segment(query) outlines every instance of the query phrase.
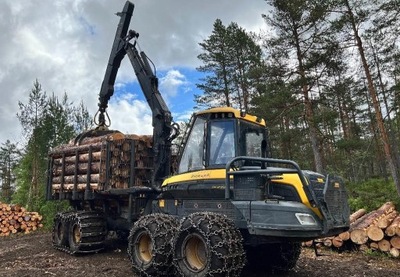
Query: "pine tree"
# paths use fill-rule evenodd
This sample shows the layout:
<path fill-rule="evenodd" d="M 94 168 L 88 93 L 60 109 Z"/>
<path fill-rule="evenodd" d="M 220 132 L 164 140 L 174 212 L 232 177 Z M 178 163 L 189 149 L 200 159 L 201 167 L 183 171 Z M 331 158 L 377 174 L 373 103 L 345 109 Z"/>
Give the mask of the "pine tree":
<path fill-rule="evenodd" d="M 20 157 L 20 152 L 16 145 L 7 140 L 0 148 L 0 177 L 1 185 L 0 198 L 2 201 L 9 202 L 11 201 L 12 194 L 14 190 L 15 180 L 15 173 L 14 171 L 16 167 Z"/>
<path fill-rule="evenodd" d="M 247 112 L 254 88 L 249 75 L 254 68 L 261 65 L 261 49 L 256 43 L 253 37 L 235 23 L 232 22 L 228 27 L 224 26 L 221 20 L 217 19 L 214 24 L 214 28 L 209 38 L 198 44 L 202 47 L 203 51 L 198 57 L 204 64 L 196 69 L 206 74 L 201 83 L 196 86 L 204 92 L 202 95 L 196 95 L 195 100 L 199 107 L 207 107 L 230 106 L 242 109 Z"/>
<path fill-rule="evenodd" d="M 297 0 L 293 1 L 267 0 L 267 2 L 272 8 L 272 14 L 263 16 L 268 25 L 273 28 L 276 35 L 268 40 L 267 44 L 274 48 L 278 48 L 282 56 L 287 59 L 288 66 L 285 77 L 288 83 L 290 83 L 293 92 L 297 92 L 297 99 L 301 97 L 304 111 L 303 115 L 308 129 L 308 134 L 314 159 L 314 163 L 315 169 L 319 172 L 324 172 L 323 158 L 321 151 L 321 139 L 318 135 L 320 132 L 315 113 L 316 101 L 320 97 L 317 83 L 320 76 L 324 71 L 324 66 L 329 57 L 333 52 L 331 37 L 331 32 L 326 22 L 329 15 L 329 6 L 327 2 L 322 1 Z"/>
<path fill-rule="evenodd" d="M 37 79 L 29 96 L 28 103 L 19 102 L 20 110 L 18 117 L 22 125 L 25 129 L 25 133 L 27 137 L 27 143 L 24 149 L 21 161 L 16 171 L 18 189 L 14 195 L 13 200 L 30 208 L 37 210 L 44 205 L 44 195 L 45 189 L 48 152 L 50 148 L 66 143 L 77 135 L 77 133 L 87 126 L 89 115 L 82 103 L 79 107 L 74 107 L 68 100 L 66 92 L 61 100 L 53 94 L 49 96 L 43 91 Z"/>
<path fill-rule="evenodd" d="M 355 42 L 355 46 L 358 52 L 361 63 L 366 79 L 369 96 L 371 100 L 374 111 L 375 122 L 379 132 L 379 136 L 382 144 L 386 159 L 388 165 L 399 194 L 400 194 L 400 166 L 397 159 L 398 153 L 395 153 L 393 146 L 391 144 L 383 116 L 382 109 L 378 93 L 373 78 L 371 67 L 371 62 L 368 61 L 365 46 L 365 41 L 360 30 L 360 26 L 363 24 L 367 25 L 371 23 L 369 19 L 373 17 L 376 5 L 375 1 L 369 2 L 354 0 L 342 0 L 336 2 L 338 8 L 341 9 L 340 17 L 337 25 L 351 35 Z"/>
<path fill-rule="evenodd" d="M 77 135 L 93 127 L 93 121 L 86 107 L 82 101 L 81 101 L 79 105 L 77 107 L 73 107 L 73 118 L 72 122 L 74 123 L 74 129 Z"/>
<path fill-rule="evenodd" d="M 28 103 L 26 104 L 19 102 L 19 106 L 20 112 L 17 116 L 23 128 L 25 135 L 28 140 L 23 160 L 28 159 L 26 164 L 29 168 L 25 174 L 27 174 L 24 185 L 28 185 L 27 194 L 27 198 L 26 202 L 28 207 L 34 204 L 39 197 L 39 187 L 43 170 L 41 165 L 45 159 L 45 155 L 40 149 L 43 144 L 40 135 L 40 129 L 41 121 L 43 118 L 48 105 L 46 97 L 46 92 L 42 91 L 41 85 L 36 79 L 29 95 Z"/>

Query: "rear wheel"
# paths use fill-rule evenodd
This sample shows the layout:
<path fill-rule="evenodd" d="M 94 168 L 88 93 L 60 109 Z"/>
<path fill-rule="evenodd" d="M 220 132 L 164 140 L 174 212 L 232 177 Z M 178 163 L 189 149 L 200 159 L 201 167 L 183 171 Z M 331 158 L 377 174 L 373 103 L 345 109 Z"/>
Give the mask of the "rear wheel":
<path fill-rule="evenodd" d="M 104 218 L 100 213 L 88 211 L 81 211 L 83 212 L 78 212 L 71 216 L 69 228 L 68 232 L 69 244 L 69 251 L 71 254 L 78 253 L 88 253 L 97 252 L 103 249 L 105 240 L 107 233 L 106 228 L 106 224 Z"/>
<path fill-rule="evenodd" d="M 68 224 L 64 218 L 62 213 L 58 213 L 54 218 L 52 238 L 53 245 L 56 247 L 66 247 L 68 244 Z"/>
<path fill-rule="evenodd" d="M 128 254 L 132 264 L 133 269 L 138 275 L 153 276 L 165 276 L 171 274 L 172 262 L 172 249 L 171 242 L 173 241 L 173 237 L 177 230 L 178 222 L 174 217 L 164 214 L 152 214 L 142 217 L 135 223 L 131 230 L 128 240 Z"/>
<path fill-rule="evenodd" d="M 241 233 L 237 230 L 232 221 L 222 214 L 207 212 L 202 213 L 194 213 L 190 215 L 182 221 L 179 232 L 174 243 L 174 264 L 178 275 L 183 276 L 194 276 L 198 277 L 209 276 L 239 276 L 244 265 L 245 259 L 242 243 Z"/>

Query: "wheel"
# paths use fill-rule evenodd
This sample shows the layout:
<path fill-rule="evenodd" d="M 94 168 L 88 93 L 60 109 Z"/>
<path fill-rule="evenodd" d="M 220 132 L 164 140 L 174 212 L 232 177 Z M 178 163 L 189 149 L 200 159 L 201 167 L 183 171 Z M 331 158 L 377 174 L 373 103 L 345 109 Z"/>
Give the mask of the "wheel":
<path fill-rule="evenodd" d="M 130 232 L 128 239 L 128 254 L 132 264 L 133 269 L 137 275 L 154 276 L 166 276 L 171 273 L 172 265 L 172 247 L 171 243 L 177 230 L 178 222 L 174 217 L 164 214 L 151 214 L 142 217 L 135 223 Z"/>
<path fill-rule="evenodd" d="M 72 252 L 76 252 L 80 250 L 80 247 L 82 235 L 80 225 L 78 221 L 79 220 L 74 219 L 71 223 L 69 229 L 69 247 Z"/>
<path fill-rule="evenodd" d="M 183 219 L 178 233 L 174 242 L 174 263 L 177 275 L 184 276 L 194 276 L 198 277 L 209 276 L 239 276 L 245 263 L 245 255 L 243 250 L 241 234 L 230 220 L 224 215 L 210 212 L 204 212 L 202 213 L 194 213 Z"/>
<path fill-rule="evenodd" d="M 106 225 L 104 218 L 101 214 L 95 212 L 87 211 L 83 211 L 72 215 L 70 219 L 70 223 L 68 232 L 69 250 L 71 254 L 80 253 L 90 253 L 97 252 L 103 249 L 105 239 L 107 234 Z"/>
<path fill-rule="evenodd" d="M 59 247 L 64 247 L 68 246 L 68 224 L 65 220 L 62 215 L 62 213 L 58 213 L 55 217 L 54 219 L 52 235 L 52 241 L 54 246 Z"/>
<path fill-rule="evenodd" d="M 254 270 L 257 271 L 282 272 L 286 272 L 294 268 L 298 259 L 300 255 L 301 249 L 301 245 L 298 243 L 272 243 L 270 244 L 265 244 L 246 248 L 246 254 L 248 259 L 248 263 L 246 268 L 252 271 Z"/>

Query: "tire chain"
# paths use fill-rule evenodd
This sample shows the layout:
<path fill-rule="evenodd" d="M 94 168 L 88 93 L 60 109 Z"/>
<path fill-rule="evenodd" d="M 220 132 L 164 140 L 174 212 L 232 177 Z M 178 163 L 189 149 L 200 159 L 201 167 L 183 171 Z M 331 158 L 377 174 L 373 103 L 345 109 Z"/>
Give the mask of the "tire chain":
<path fill-rule="evenodd" d="M 141 276 L 170 276 L 172 268 L 172 249 L 173 251 L 172 243 L 174 236 L 178 229 L 179 221 L 172 216 L 159 213 L 151 214 L 142 217 L 137 221 L 135 223 L 131 230 L 128 240 L 128 255 L 132 263 L 132 266 L 135 272 Z M 134 252 L 135 246 L 130 244 L 133 236 L 135 228 L 145 228 L 153 243 L 152 254 L 152 261 L 151 261 L 154 272 L 150 273 L 147 272 L 142 268 L 134 266 Z M 157 244 L 160 241 L 165 241 L 165 243 Z"/>
<path fill-rule="evenodd" d="M 212 270 L 208 268 L 207 276 L 211 276 L 220 275 L 233 277 L 240 276 L 242 270 L 246 262 L 245 252 L 243 248 L 243 240 L 241 234 L 232 221 L 226 215 L 212 212 L 199 212 L 188 215 L 189 216 L 181 220 L 181 225 L 180 232 L 189 230 L 194 227 L 199 231 L 204 238 L 212 254 L 214 255 L 224 262 L 222 268 Z M 230 253 L 224 254 L 217 250 L 222 248 L 228 249 Z M 177 273 L 184 277 L 184 273 L 180 271 L 178 266 L 176 266 Z M 216 238 L 219 242 L 213 245 L 211 240 Z M 208 267 L 211 266 L 209 262 Z"/>
<path fill-rule="evenodd" d="M 107 233 L 105 220 L 102 214 L 94 211 L 76 211 L 74 212 L 65 212 L 59 213 L 55 216 L 54 221 L 52 236 L 53 247 L 58 250 L 65 252 L 71 255 L 78 254 L 85 254 L 96 253 L 102 250 L 104 247 L 103 243 L 104 243 Z M 81 234 L 81 240 L 83 239 L 90 242 L 81 242 L 80 247 L 76 250 L 70 249 L 69 245 L 60 245 L 55 242 L 55 238 L 56 226 L 60 221 L 64 223 L 64 226 L 68 226 L 68 232 L 64 232 L 69 238 L 69 226 L 75 219 L 79 225 L 80 230 Z"/>

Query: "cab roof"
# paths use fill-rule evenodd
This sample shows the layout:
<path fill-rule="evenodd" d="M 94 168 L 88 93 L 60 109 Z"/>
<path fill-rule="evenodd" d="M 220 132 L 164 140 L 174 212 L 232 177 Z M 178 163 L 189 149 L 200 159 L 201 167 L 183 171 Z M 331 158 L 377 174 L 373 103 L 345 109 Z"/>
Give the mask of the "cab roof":
<path fill-rule="evenodd" d="M 240 111 L 240 110 L 230 107 L 220 107 L 216 108 L 212 108 L 205 110 L 200 111 L 195 113 L 196 115 L 200 115 L 211 114 L 216 113 L 214 114 L 222 113 L 226 114 L 227 113 L 231 113 L 235 118 L 242 119 L 255 124 L 260 125 L 265 127 L 266 125 L 265 120 L 256 116 L 250 115 Z"/>

